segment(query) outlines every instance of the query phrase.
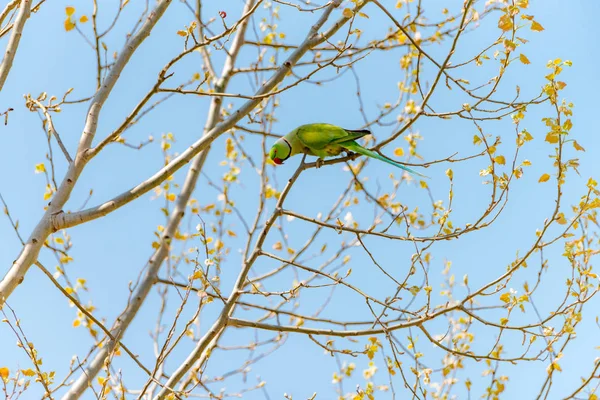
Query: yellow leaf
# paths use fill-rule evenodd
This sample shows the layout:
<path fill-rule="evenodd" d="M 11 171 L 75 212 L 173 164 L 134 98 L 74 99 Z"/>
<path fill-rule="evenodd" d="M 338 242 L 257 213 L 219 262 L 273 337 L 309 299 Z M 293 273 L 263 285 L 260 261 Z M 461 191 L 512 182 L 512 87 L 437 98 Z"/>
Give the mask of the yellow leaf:
<path fill-rule="evenodd" d="M 61 256 L 59 260 L 60 260 L 61 263 L 66 264 L 73 261 L 74 259 L 70 256 L 63 256 L 65 255 Z"/>
<path fill-rule="evenodd" d="M 503 44 L 507 51 L 510 52 L 514 51 L 516 48 L 516 43 L 513 42 L 507 39 L 504 39 Z"/>
<path fill-rule="evenodd" d="M 73 327 L 77 327 L 80 326 L 81 322 L 81 321 L 77 319 L 73 321 L 72 325 Z"/>
<path fill-rule="evenodd" d="M 361 16 L 361 17 L 369 19 L 369 16 L 366 14 L 362 12 L 359 12 L 359 16 Z"/>
<path fill-rule="evenodd" d="M 506 325 L 508 323 L 508 319 L 506 318 L 501 318 L 500 321 L 501 325 Z"/>
<path fill-rule="evenodd" d="M 42 173 L 46 172 L 46 171 L 44 163 L 40 163 L 35 166 L 35 173 Z"/>
<path fill-rule="evenodd" d="M 564 212 L 563 214 L 562 212 L 558 214 L 556 218 L 557 223 L 562 224 L 560 225 L 565 225 L 567 222 L 566 217 L 565 219 Z"/>
<path fill-rule="evenodd" d="M 236 237 L 236 233 L 231 230 L 227 230 L 227 234 L 231 237 Z"/>
<path fill-rule="evenodd" d="M 98 377 L 97 380 L 100 385 L 104 385 L 105 381 L 106 383 L 106 378 L 104 377 Z"/>
<path fill-rule="evenodd" d="M 536 21 L 532 20 L 531 30 L 536 31 L 542 31 L 544 30 L 543 26 Z"/>
<path fill-rule="evenodd" d="M 505 14 L 500 17 L 498 24 L 498 26 L 501 30 L 506 31 L 512 30 L 513 26 L 513 22 L 511 16 L 507 14 Z"/>
<path fill-rule="evenodd" d="M 275 250 L 281 250 L 282 248 L 282 243 L 278 241 L 274 244 L 273 244 L 272 248 Z"/>
<path fill-rule="evenodd" d="M 75 10 L 75 8 L 71 6 L 67 6 L 65 9 L 66 15 L 68 16 L 72 16 L 74 14 Z"/>
<path fill-rule="evenodd" d="M 64 22 L 64 27 L 66 31 L 69 31 L 75 28 L 75 23 L 72 22 L 70 18 L 71 17 L 67 17 Z"/>
<path fill-rule="evenodd" d="M 267 34 L 264 39 L 264 43 L 267 44 L 271 44 L 273 41 L 273 37 L 274 39 L 275 35 L 272 31 L 271 33 Z"/>
<path fill-rule="evenodd" d="M 567 131 L 571 130 L 571 129 L 573 125 L 571 119 L 567 119 L 563 125 L 563 129 Z"/>
<path fill-rule="evenodd" d="M 496 156 L 494 159 L 495 162 L 501 165 L 505 165 L 506 161 L 505 162 L 505 157 L 502 155 L 498 155 L 500 156 Z"/>
<path fill-rule="evenodd" d="M 580 145 L 579 144 L 577 141 L 573 141 L 573 145 L 576 150 L 579 151 L 585 151 L 585 149 Z"/>
<path fill-rule="evenodd" d="M 424 181 L 420 181 L 420 187 L 425 189 L 429 187 L 428 186 L 426 182 Z"/>
<path fill-rule="evenodd" d="M 86 15 L 82 15 L 79 20 L 82 23 L 86 23 L 88 21 L 88 17 Z"/>
<path fill-rule="evenodd" d="M 197 270 L 192 276 L 192 280 L 197 279 L 199 279 L 203 277 L 204 275 L 202 271 L 201 270 Z"/>
<path fill-rule="evenodd" d="M 473 140 L 473 144 L 476 145 L 480 143 L 481 143 L 482 140 L 481 139 L 478 135 L 474 135 Z"/>
<path fill-rule="evenodd" d="M 500 300 L 506 303 L 510 302 L 510 292 L 506 292 L 500 296 Z"/>
<path fill-rule="evenodd" d="M 559 364 L 556 361 L 551 364 L 552 369 L 557 371 L 560 372 L 562 371 L 562 369 Z"/>
<path fill-rule="evenodd" d="M 394 149 L 394 155 L 398 157 L 402 157 L 404 155 L 404 151 L 403 148 L 399 148 L 401 147 Z"/>
<path fill-rule="evenodd" d="M 529 4 L 529 0 L 518 0 L 516 3 L 517 6 L 521 8 L 527 8 Z"/>
<path fill-rule="evenodd" d="M 160 246 L 161 245 L 157 242 L 153 242 L 152 245 L 152 246 L 154 249 L 158 249 Z"/>
<path fill-rule="evenodd" d="M 353 16 L 353 12 L 349 8 L 345 8 L 343 11 L 343 16 L 346 18 L 352 18 Z"/>
<path fill-rule="evenodd" d="M 445 172 L 449 179 L 452 180 L 453 178 L 453 173 L 452 169 L 447 169 Z"/>
<path fill-rule="evenodd" d="M 0 378 L 2 378 L 5 382 L 7 381 L 10 374 L 10 373 L 9 369 L 5 367 L 1 367 L 0 370 Z"/>
<path fill-rule="evenodd" d="M 546 136 L 545 140 L 550 143 L 555 144 L 553 143 L 558 143 L 559 139 L 559 137 L 557 133 L 553 132 L 549 132 Z"/>
<path fill-rule="evenodd" d="M 167 199 L 170 201 L 175 201 L 176 197 L 177 196 L 173 193 L 169 193 L 167 196 Z"/>
<path fill-rule="evenodd" d="M 184 37 L 188 36 L 188 32 L 184 30 L 179 30 L 178 29 L 177 34 L 180 36 Z"/>
<path fill-rule="evenodd" d="M 523 64 L 527 65 L 531 63 L 530 62 L 528 58 L 523 54 L 522 53 L 519 55 L 519 59 Z"/>
<path fill-rule="evenodd" d="M 544 174 L 540 177 L 538 182 L 541 183 L 545 182 L 549 180 L 550 176 L 550 175 L 546 173 Z"/>
<path fill-rule="evenodd" d="M 31 377 L 35 375 L 35 371 L 34 371 L 31 369 L 27 369 L 25 370 L 21 370 L 21 373 L 26 376 Z"/>

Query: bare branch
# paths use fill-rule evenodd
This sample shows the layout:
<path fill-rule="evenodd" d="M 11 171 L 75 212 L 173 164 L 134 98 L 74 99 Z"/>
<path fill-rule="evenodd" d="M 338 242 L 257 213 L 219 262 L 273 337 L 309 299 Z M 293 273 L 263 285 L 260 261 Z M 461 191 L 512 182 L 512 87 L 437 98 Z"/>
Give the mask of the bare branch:
<path fill-rule="evenodd" d="M 340 29 L 350 18 L 342 17 L 327 31 L 319 35 L 318 30 L 326 21 L 334 6 L 329 6 L 315 25 L 311 29 L 306 39 L 300 47 L 294 51 L 278 70 L 261 88 L 257 93 L 258 98 L 250 100 L 223 122 L 218 124 L 199 140 L 191 145 L 178 156 L 171 160 L 168 164 L 145 181 L 133 188 L 98 206 L 80 212 L 68 214 L 63 213 L 55 215 L 53 223 L 58 230 L 74 226 L 104 216 L 136 199 L 151 190 L 170 176 L 206 148 L 218 137 L 230 129 L 260 102 L 260 96 L 269 93 L 284 78 L 287 73 L 306 51 L 316 45 L 321 43 Z M 337 6 L 338 2 L 333 5 Z"/>
<path fill-rule="evenodd" d="M 68 200 L 77 180 L 81 174 L 86 164 L 85 151 L 89 149 L 95 134 L 101 109 L 117 81 L 121 73 L 136 50 L 149 35 L 152 29 L 164 13 L 172 0 L 160 0 L 156 7 L 143 25 L 127 44 L 123 52 L 119 56 L 109 75 L 104 81 L 102 86 L 92 100 L 75 159 L 70 165 L 66 174 L 44 215 L 31 234 L 18 257 L 0 283 L 0 307 L 23 280 L 28 269 L 36 260 L 42 245 L 50 233 L 58 229 L 53 224 L 53 220 L 57 213 L 61 213 L 62 208 Z M 27 5 L 29 0 L 23 0 Z"/>
<path fill-rule="evenodd" d="M 0 92 L 2 89 L 10 72 L 15 57 L 25 24 L 30 15 L 31 7 L 31 0 L 20 0 L 19 9 L 5 53 L 0 66 Z M 14 0 L 12 3 L 8 4 L 4 11 L 0 20 L 1 21 L 10 10 L 11 4 L 14 9 Z"/>

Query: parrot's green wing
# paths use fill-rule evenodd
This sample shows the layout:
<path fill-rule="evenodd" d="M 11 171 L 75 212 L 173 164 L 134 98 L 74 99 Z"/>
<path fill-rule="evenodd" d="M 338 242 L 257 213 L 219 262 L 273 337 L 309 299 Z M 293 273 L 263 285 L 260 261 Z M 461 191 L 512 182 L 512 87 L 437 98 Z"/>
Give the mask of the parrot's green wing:
<path fill-rule="evenodd" d="M 371 134 L 371 132 L 370 131 L 366 129 L 362 130 L 350 130 L 344 129 L 348 135 L 335 140 L 331 143 L 341 144 L 345 142 L 352 141 L 353 141 L 367 135 Z"/>
<path fill-rule="evenodd" d="M 367 130 L 346 130 L 338 126 L 327 124 L 316 123 L 302 126 L 297 130 L 296 135 L 302 144 L 311 149 L 320 150 L 331 144 L 338 144 L 356 139 L 371 133 Z"/>

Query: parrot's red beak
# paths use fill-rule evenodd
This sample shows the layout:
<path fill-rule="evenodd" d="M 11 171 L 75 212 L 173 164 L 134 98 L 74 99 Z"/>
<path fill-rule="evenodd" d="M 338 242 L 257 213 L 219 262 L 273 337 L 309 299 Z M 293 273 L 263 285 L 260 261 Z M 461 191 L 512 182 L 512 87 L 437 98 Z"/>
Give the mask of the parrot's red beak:
<path fill-rule="evenodd" d="M 282 165 L 283 163 L 283 161 L 279 158 L 275 157 L 274 159 L 273 157 L 273 162 L 278 165 Z"/>

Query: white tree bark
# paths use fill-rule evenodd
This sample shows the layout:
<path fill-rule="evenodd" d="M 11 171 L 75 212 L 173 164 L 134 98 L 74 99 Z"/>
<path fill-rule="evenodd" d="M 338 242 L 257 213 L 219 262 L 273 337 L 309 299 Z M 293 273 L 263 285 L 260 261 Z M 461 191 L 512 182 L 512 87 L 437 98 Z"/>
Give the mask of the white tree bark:
<path fill-rule="evenodd" d="M 74 186 L 87 163 L 86 153 L 90 148 L 96 132 L 99 115 L 105 102 L 125 67 L 136 50 L 150 34 L 152 29 L 165 12 L 172 0 L 160 0 L 143 25 L 130 39 L 116 61 L 107 77 L 99 90 L 91 101 L 83 132 L 80 139 L 75 159 L 69 166 L 67 172 L 46 211 L 27 241 L 21 252 L 5 276 L 0 283 L 0 308 L 18 285 L 22 282 L 30 266 L 36 261 L 41 248 L 47 237 L 60 228 L 53 224 L 55 216 L 62 213 L 62 209 L 69 198 Z"/>
<path fill-rule="evenodd" d="M 183 185 L 162 237 L 160 246 L 150 258 L 146 272 L 133 294 L 125 310 L 119 317 L 110 331 L 116 341 L 110 340 L 100 349 L 91 362 L 85 369 L 63 397 L 63 400 L 72 400 L 80 398 L 104 366 L 106 359 L 110 357 L 119 341 L 122 337 L 147 297 L 157 278 L 158 272 L 169 253 L 168 249 L 170 240 L 175 234 L 184 215 L 189 200 L 196 186 L 197 181 L 208 153 L 207 149 L 194 158 L 190 167 Z M 220 79 L 216 85 L 216 91 L 221 92 L 227 87 L 238 54 L 243 44 L 246 30 L 249 19 L 247 17 L 240 26 L 229 50 Z M 215 97 L 211 102 L 204 131 L 205 134 L 218 123 L 223 98 Z M 250 11 L 256 0 L 248 0 L 244 9 L 244 15 Z"/>
<path fill-rule="evenodd" d="M 21 0 L 17 17 L 15 21 L 9 42 L 8 42 L 4 57 L 0 66 L 0 92 L 2 89 L 8 76 L 14 60 L 22 34 L 26 22 L 30 15 L 31 9 L 31 0 Z"/>

